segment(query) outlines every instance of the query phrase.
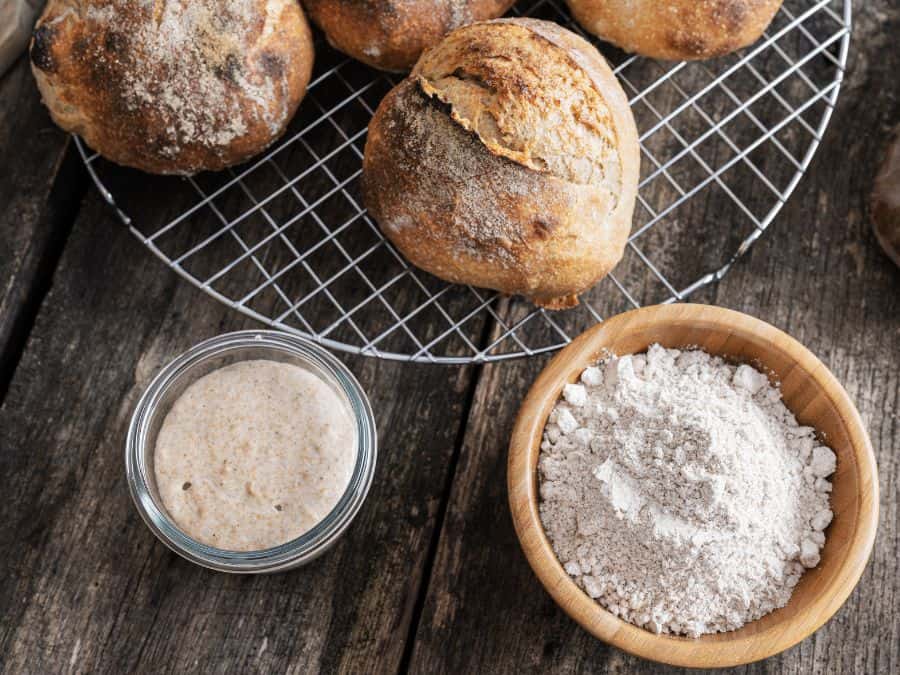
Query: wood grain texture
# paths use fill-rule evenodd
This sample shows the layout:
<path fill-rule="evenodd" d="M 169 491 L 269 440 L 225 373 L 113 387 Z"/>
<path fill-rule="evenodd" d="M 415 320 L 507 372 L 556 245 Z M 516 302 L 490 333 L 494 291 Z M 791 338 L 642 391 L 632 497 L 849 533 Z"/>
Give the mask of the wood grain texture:
<path fill-rule="evenodd" d="M 83 207 L 0 412 L 0 578 L 0 672 L 214 671 L 219 672 L 357 672 L 409 670 L 416 672 L 676 672 L 626 655 L 593 638 L 559 610 L 529 569 L 513 531 L 506 500 L 506 448 L 518 404 L 548 359 L 538 358 L 475 368 L 436 368 L 343 357 L 369 391 L 381 431 L 381 452 L 373 489 L 359 517 L 339 546 L 308 568 L 267 578 L 235 578 L 198 569 L 165 550 L 141 523 L 128 498 L 123 476 L 122 441 L 128 417 L 144 385 L 165 360 L 206 336 L 252 325 L 176 278 L 128 235 L 93 191 Z M 897 415 L 900 380 L 900 274 L 876 246 L 866 215 L 866 202 L 881 146 L 900 114 L 895 74 L 900 64 L 893 37 L 900 28 L 900 13 L 892 0 L 874 0 L 855 5 L 855 35 L 848 78 L 832 126 L 808 175 L 770 230 L 720 285 L 693 298 L 749 312 L 789 332 L 819 356 L 847 388 L 868 427 L 880 466 L 882 515 L 873 556 L 855 593 L 831 621 L 810 638 L 783 654 L 736 673 L 888 673 L 900 671 L 900 436 Z M 39 136 L 20 137 L 41 114 L 26 74 L 20 74 L 21 108 L 0 98 L 0 203 L 30 214 L 51 213 L 45 183 L 38 165 L 54 164 L 26 151 Z M 727 224 L 738 217 L 726 200 L 694 199 L 671 227 L 651 233 L 645 247 L 662 255 L 681 249 L 696 222 Z M 133 211 L 165 221 L 183 203 L 169 185 L 125 176 L 116 191 Z M 50 269 L 26 274 L 29 234 L 25 244 L 0 249 L 0 283 L 30 293 L 51 286 Z M 720 225 L 700 241 L 689 239 L 696 252 L 680 272 L 692 280 L 742 237 Z M 656 300 L 646 267 L 619 265 L 629 284 L 648 276 L 640 301 Z M 0 215 L 3 244 L 21 235 L 8 207 Z M 517 306 L 503 301 L 497 311 L 510 314 Z"/>
<path fill-rule="evenodd" d="M 659 662 L 696 668 L 727 667 L 756 661 L 781 652 L 809 636 L 835 613 L 853 590 L 868 561 L 878 521 L 878 477 L 871 443 L 854 404 L 838 381 L 814 355 L 794 339 L 770 325 L 748 315 L 715 306 L 684 304 L 651 306 L 618 315 L 586 331 L 561 352 L 544 369 L 530 389 L 518 413 L 510 441 L 507 482 L 512 520 L 524 552 L 538 578 L 564 611 L 595 636 L 627 652 Z M 651 633 L 614 616 L 583 592 L 563 569 L 545 533 L 539 512 L 537 467 L 545 424 L 567 383 L 576 382 L 584 369 L 610 354 L 623 355 L 645 352 L 653 343 L 676 349 L 700 349 L 735 363 L 748 363 L 762 369 L 779 387 L 783 400 L 801 424 L 815 428 L 838 457 L 838 469 L 831 478 L 830 506 L 834 514 L 819 566 L 805 573 L 786 606 L 738 629 L 694 639 Z"/>
<path fill-rule="evenodd" d="M 21 58 L 0 79 L 0 148 L 2 152 L 0 176 L 0 401 L 37 307 L 48 285 L 71 221 L 69 215 L 77 209 L 77 203 L 86 188 L 85 173 L 74 156 L 65 161 L 69 144 L 68 136 L 54 126 L 40 101 L 26 58 Z"/>
<path fill-rule="evenodd" d="M 769 231 L 720 284 L 691 298 L 747 312 L 775 325 L 804 343 L 830 368 L 855 401 L 875 447 L 881 483 L 880 522 L 872 558 L 856 590 L 834 618 L 800 645 L 768 660 L 727 672 L 754 673 L 891 673 L 900 670 L 900 601 L 898 554 L 900 547 L 900 431 L 897 414 L 900 368 L 900 273 L 878 248 L 866 216 L 866 202 L 882 146 L 900 112 L 894 71 L 900 66 L 900 53 L 888 46 L 900 23 L 900 14 L 892 2 L 880 1 L 856 5 L 854 47 L 847 81 L 830 128 L 807 176 Z M 485 672 L 648 673 L 683 672 L 629 656 L 591 637 L 554 604 L 524 560 L 503 502 L 507 443 L 520 402 L 548 358 L 485 366 L 477 388 L 415 646 L 410 670 L 431 673 Z M 702 250 L 721 247 L 727 228 L 720 228 L 701 243 Z M 732 212 L 716 209 L 716 222 L 728 223 Z M 665 249 L 669 234 L 654 242 L 655 250 Z"/>
<path fill-rule="evenodd" d="M 120 224 L 97 194 L 91 193 L 80 215 L 0 413 L 0 488 L 6 497 L 0 507 L 0 617 L 0 663 L 4 672 L 202 672 L 315 672 L 395 670 L 402 656 L 467 398 L 473 370 L 407 366 L 363 358 L 345 359 L 370 395 L 381 434 L 376 480 L 361 512 L 337 546 L 307 568 L 255 579 L 209 572 L 178 558 L 153 537 L 133 509 L 124 478 L 124 435 L 134 404 L 151 377 L 166 361 L 203 338 L 251 324 L 166 271 Z M 136 206 L 148 209 L 159 199 L 141 184 Z"/>

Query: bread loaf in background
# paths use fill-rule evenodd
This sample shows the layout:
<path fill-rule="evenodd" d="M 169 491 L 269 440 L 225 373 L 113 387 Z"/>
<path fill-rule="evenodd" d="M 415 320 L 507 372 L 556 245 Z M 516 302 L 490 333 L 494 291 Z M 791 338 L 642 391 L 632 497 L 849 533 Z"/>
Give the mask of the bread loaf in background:
<path fill-rule="evenodd" d="M 589 43 L 555 24 L 531 19 L 505 19 L 474 24 L 457 30 L 423 55 L 410 75 L 384 98 L 370 124 L 364 160 L 363 191 L 366 205 L 384 233 L 412 263 L 448 281 L 496 289 L 509 294 L 522 294 L 543 307 L 562 308 L 577 304 L 577 297 L 610 271 L 620 259 L 630 230 L 639 172 L 639 150 L 636 127 L 626 97 L 605 61 Z"/>
<path fill-rule="evenodd" d="M 783 0 L 566 0 L 573 15 L 586 30 L 626 51 L 666 60 L 693 60 L 717 57 L 747 46 L 758 40 L 781 6 Z"/>
<path fill-rule="evenodd" d="M 415 63 L 423 49 L 437 43 L 444 35 L 465 24 L 499 17 L 513 4 L 514 0 L 302 0 L 312 21 L 322 29 L 331 45 L 354 58 L 373 67 L 390 71 L 408 71 Z"/>
<path fill-rule="evenodd" d="M 313 58 L 312 35 L 296 0 L 175 0 L 159 3 L 130 0 L 50 0 L 34 31 L 31 46 L 32 68 L 44 100 L 58 126 L 80 135 L 90 147 L 112 161 L 153 173 L 186 174 L 219 169 L 241 162 L 259 153 L 283 132 L 303 96 L 311 74 Z"/>

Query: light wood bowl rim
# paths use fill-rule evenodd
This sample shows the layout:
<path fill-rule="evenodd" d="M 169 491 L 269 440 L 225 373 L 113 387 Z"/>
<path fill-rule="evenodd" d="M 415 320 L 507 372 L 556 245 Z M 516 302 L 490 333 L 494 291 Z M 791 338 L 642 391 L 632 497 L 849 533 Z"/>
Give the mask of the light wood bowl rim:
<path fill-rule="evenodd" d="M 724 667 L 745 664 L 772 656 L 801 642 L 832 617 L 854 589 L 866 565 L 873 546 L 878 519 L 878 477 L 873 448 L 859 414 L 843 387 L 823 363 L 799 342 L 768 323 L 742 313 L 718 307 L 693 304 L 676 304 L 644 307 L 612 317 L 586 331 L 565 348 L 541 372 L 523 402 L 512 432 L 508 461 L 508 493 L 513 523 L 524 553 L 540 582 L 564 611 L 594 636 L 633 655 L 668 664 L 687 667 Z M 713 640 L 657 635 L 619 619 L 585 594 L 560 565 L 544 532 L 538 513 L 536 465 L 544 424 L 565 383 L 574 381 L 584 368 L 599 357 L 616 336 L 645 329 L 678 325 L 696 328 L 727 328 L 729 335 L 762 338 L 774 350 L 792 361 L 817 382 L 837 411 L 849 438 L 859 471 L 857 486 L 868 484 L 872 487 L 857 494 L 857 520 L 844 557 L 835 563 L 841 567 L 833 582 L 816 595 L 804 611 L 762 632 L 729 640 L 736 632 L 717 634 Z"/>

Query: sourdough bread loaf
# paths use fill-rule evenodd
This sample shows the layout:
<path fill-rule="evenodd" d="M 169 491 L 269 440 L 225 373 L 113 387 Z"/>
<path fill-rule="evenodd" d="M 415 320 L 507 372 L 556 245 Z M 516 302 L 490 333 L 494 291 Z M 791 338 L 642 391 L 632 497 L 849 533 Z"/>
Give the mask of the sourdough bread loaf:
<path fill-rule="evenodd" d="M 690 60 L 705 59 L 723 55 L 744 47 L 758 40 L 782 4 L 782 0 L 566 0 L 573 15 L 584 28 L 604 40 L 612 43 L 629 52 L 665 60 Z"/>
<path fill-rule="evenodd" d="M 303 0 L 312 21 L 323 30 L 328 40 L 335 48 L 368 65 L 387 71 L 408 71 L 415 63 L 423 49 L 436 43 L 449 32 L 465 24 L 499 17 L 513 4 L 514 0 Z"/>
<path fill-rule="evenodd" d="M 153 173 L 186 174 L 218 169 L 239 163 L 260 152 L 282 133 L 302 99 L 311 74 L 313 51 L 310 30 L 296 0 L 171 0 L 167 2 L 144 2 L 140 0 L 50 0 L 34 31 L 31 46 L 32 69 L 47 107 L 58 126 L 82 136 L 88 145 L 112 161 Z"/>
<path fill-rule="evenodd" d="M 505 19 L 473 24 L 457 30 L 424 54 L 410 75 L 385 97 L 371 123 L 364 157 L 363 188 L 365 203 L 385 234 L 412 263 L 448 281 L 496 289 L 509 294 L 520 294 L 545 307 L 560 308 L 576 305 L 578 296 L 611 270 L 621 257 L 630 229 L 639 173 L 638 135 L 627 99 L 605 61 L 590 44 L 555 24 L 531 19 Z"/>

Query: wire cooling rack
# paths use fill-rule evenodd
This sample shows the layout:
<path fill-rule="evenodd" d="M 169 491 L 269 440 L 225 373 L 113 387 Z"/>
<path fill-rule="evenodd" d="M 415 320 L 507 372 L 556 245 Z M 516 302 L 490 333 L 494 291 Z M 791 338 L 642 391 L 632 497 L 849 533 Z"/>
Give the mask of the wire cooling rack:
<path fill-rule="evenodd" d="M 362 206 L 359 183 L 367 123 L 381 98 L 399 79 L 370 69 L 335 52 L 319 39 L 316 68 L 308 93 L 285 136 L 263 156 L 233 170 L 184 179 L 151 177 L 113 166 L 75 140 L 94 182 L 135 235 L 173 270 L 223 303 L 274 327 L 297 333 L 336 349 L 393 359 L 453 363 L 483 362 L 553 351 L 602 317 L 644 304 L 677 301 L 721 278 L 772 222 L 806 169 L 828 123 L 845 70 L 851 21 L 851 0 L 787 0 L 761 41 L 736 54 L 704 62 L 672 63 L 631 56 L 594 40 L 612 65 L 630 100 L 641 136 L 642 172 L 633 230 L 622 262 L 571 310 L 552 312 L 481 289 L 450 285 L 410 266 L 381 234 Z M 584 35 L 558 0 L 519 1 L 513 13 L 553 20 Z"/>

